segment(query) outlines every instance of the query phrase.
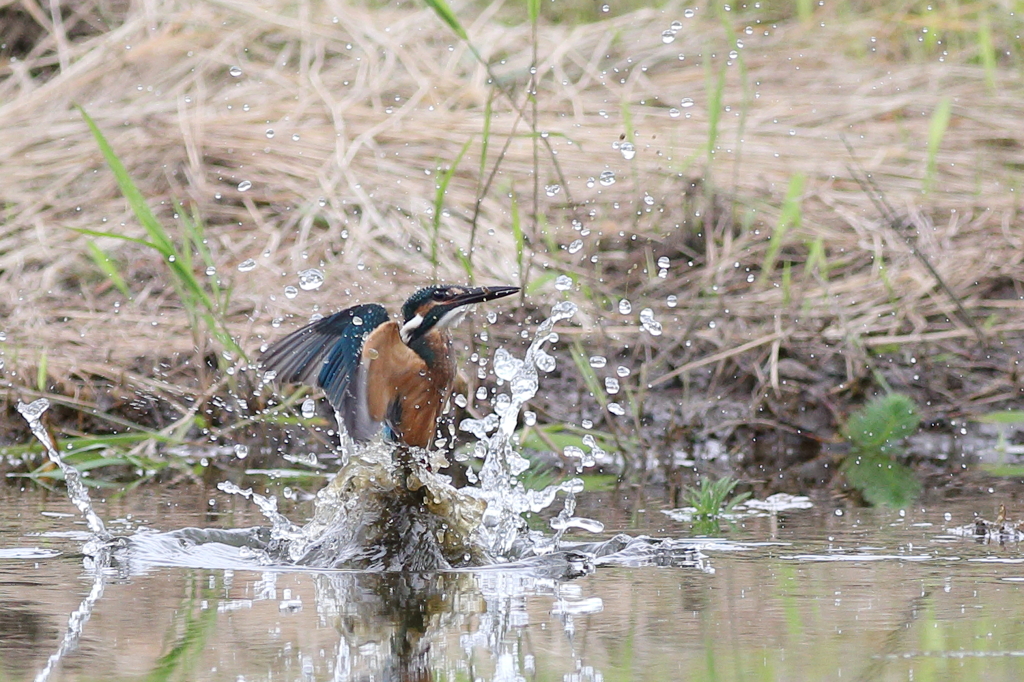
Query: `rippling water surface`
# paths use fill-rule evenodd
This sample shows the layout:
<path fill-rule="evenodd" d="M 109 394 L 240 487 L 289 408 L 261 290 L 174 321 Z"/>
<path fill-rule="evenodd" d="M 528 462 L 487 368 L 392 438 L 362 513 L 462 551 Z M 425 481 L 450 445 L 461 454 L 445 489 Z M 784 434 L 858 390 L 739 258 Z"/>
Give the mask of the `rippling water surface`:
<path fill-rule="evenodd" d="M 474 570 L 426 573 L 323 571 L 257 565 L 230 545 L 236 530 L 204 545 L 206 538 L 140 533 L 145 528 L 167 531 L 189 527 L 241 529 L 266 523 L 245 499 L 214 491 L 137 492 L 96 505 L 110 532 L 140 541 L 94 559 L 80 554 L 87 533 L 74 507 L 61 495 L 0 488 L 0 680 L 64 679 L 303 680 L 1018 680 L 1024 673 L 1024 558 L 1019 545 L 977 541 L 950 532 L 979 514 L 994 516 L 994 496 L 899 511 L 847 510 L 841 516 L 827 505 L 743 521 L 714 539 L 691 538 L 689 525 L 673 521 L 649 501 L 639 509 L 634 495 L 583 493 L 579 511 L 606 524 L 600 541 L 623 533 L 676 539 L 675 543 L 631 543 L 623 537 L 609 544 L 585 545 L 554 558 Z M 310 513 L 309 505 L 283 510 L 295 519 Z"/>

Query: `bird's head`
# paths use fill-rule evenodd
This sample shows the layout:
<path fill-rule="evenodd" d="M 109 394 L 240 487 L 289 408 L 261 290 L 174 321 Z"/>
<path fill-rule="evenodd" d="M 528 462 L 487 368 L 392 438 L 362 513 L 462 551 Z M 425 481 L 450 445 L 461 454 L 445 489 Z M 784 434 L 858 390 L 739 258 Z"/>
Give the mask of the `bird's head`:
<path fill-rule="evenodd" d="M 518 287 L 501 286 L 493 287 L 478 287 L 441 285 L 422 288 L 416 292 L 407 300 L 402 309 L 404 322 L 401 328 L 402 339 L 406 344 L 434 329 L 444 329 L 456 326 L 472 308 L 474 304 L 507 296 L 519 291 Z"/>

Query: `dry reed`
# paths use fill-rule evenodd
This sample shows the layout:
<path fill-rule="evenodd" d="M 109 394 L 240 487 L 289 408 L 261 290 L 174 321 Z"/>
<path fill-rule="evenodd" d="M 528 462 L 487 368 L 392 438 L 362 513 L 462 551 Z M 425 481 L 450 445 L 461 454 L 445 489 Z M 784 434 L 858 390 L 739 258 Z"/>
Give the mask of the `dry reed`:
<path fill-rule="evenodd" d="M 1013 365 L 988 374 L 988 388 L 945 400 L 949 410 L 966 400 L 1016 395 L 1024 248 L 1018 204 L 1024 163 L 1024 87 L 1008 59 L 998 61 L 993 92 L 971 50 L 909 60 L 901 39 L 916 19 L 879 11 L 845 19 L 821 12 L 822 25 L 785 21 L 746 26 L 750 14 L 727 21 L 745 45 L 732 60 L 723 21 L 702 10 L 666 45 L 660 34 L 684 7 L 673 3 L 587 24 L 539 26 L 540 120 L 570 186 L 538 202 L 559 250 L 550 254 L 535 227 L 527 226 L 534 278 L 546 272 L 576 273 L 592 292 L 579 317 L 588 343 L 614 351 L 629 343 L 650 380 L 717 361 L 709 391 L 728 375 L 753 377 L 752 395 L 780 389 L 779 360 L 794 358 L 812 368 L 841 356 L 848 370 L 836 385 L 864 380 L 880 346 L 900 345 L 911 355 L 939 351 L 971 356 L 974 342 L 951 302 L 852 179 L 849 166 L 860 163 L 913 225 L 904 228 L 987 334 L 988 349 Z M 74 103 L 94 117 L 161 218 L 171 225 L 174 200 L 196 208 L 205 221 L 219 276 L 234 289 L 231 325 L 246 349 L 279 332 L 275 318 L 333 310 L 363 300 L 397 301 L 431 274 L 429 231 L 437 171 L 483 130 L 485 104 L 492 92 L 484 69 L 437 18 L 419 5 L 373 8 L 331 0 L 323 2 L 146 0 L 127 7 L 85 0 L 60 22 L 37 0 L 0 4 L 8 14 L 26 8 L 42 29 L 28 53 L 0 63 L 0 295 L 6 368 L 13 398 L 46 352 L 49 371 L 72 396 L 76 375 L 102 376 L 119 391 L 131 388 L 170 397 L 191 391 L 184 373 L 167 382 L 159 363 L 191 351 L 192 337 L 151 253 L 109 238 L 96 240 L 119 264 L 135 297 L 127 302 L 91 264 L 79 228 L 142 236 Z M 532 143 L 521 124 L 481 211 L 473 263 L 477 282 L 517 283 L 508 193 L 517 192 L 526 215 L 532 210 Z M 468 247 L 479 165 L 477 139 L 449 185 L 441 230 L 441 279 L 465 280 L 457 252 Z M 471 39 L 520 102 L 529 69 L 529 26 L 498 23 L 487 8 L 468 26 Z M 764 285 L 748 275 L 760 271 L 790 178 L 806 175 L 799 223 L 787 233 L 775 270 Z M 938 154 L 933 193 L 923 194 L 930 115 L 945 97 L 952 101 L 952 117 Z M 721 68 L 726 74 L 716 148 L 707 155 L 710 74 Z M 289 300 L 282 291 L 307 266 L 327 272 L 325 286 Z M 490 166 L 516 119 L 507 101 L 497 98 Z M 636 311 L 651 306 L 669 333 L 651 338 L 636 321 Z M 548 283 L 529 297 L 539 307 L 561 295 Z M 638 150 L 630 161 L 612 147 L 625 134 Z M 556 183 L 555 168 L 541 157 L 540 186 Z M 672 258 L 665 279 L 652 266 L 663 254 Z M 614 313 L 619 298 L 634 300 L 632 315 Z M 816 240 L 826 259 L 805 268 Z M 613 185 L 588 182 L 606 170 L 616 174 Z M 840 136 L 850 139 L 858 159 L 849 159 Z M 574 217 L 592 234 L 584 238 L 569 224 Z M 250 272 L 236 270 L 249 257 L 259 264 Z M 579 237 L 585 246 L 574 254 L 564 248 Z M 792 263 L 791 280 L 782 286 L 784 262 Z"/>

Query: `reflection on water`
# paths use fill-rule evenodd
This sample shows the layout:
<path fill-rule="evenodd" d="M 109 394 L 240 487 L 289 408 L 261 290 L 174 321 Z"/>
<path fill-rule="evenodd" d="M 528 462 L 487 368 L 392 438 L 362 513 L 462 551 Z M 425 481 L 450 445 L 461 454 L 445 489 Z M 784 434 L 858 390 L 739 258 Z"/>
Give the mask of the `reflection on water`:
<path fill-rule="evenodd" d="M 62 498 L 2 489 L 0 501 L 0 680 L 35 680 L 53 660 L 51 679 L 307 680 L 1018 680 L 1024 672 L 1024 557 L 1017 544 L 979 543 L 949 531 L 970 521 L 975 511 L 990 513 L 991 500 L 899 512 L 815 509 L 744 521 L 720 540 L 699 542 L 700 554 L 677 545 L 613 543 L 588 566 L 578 558 L 600 553 L 594 544 L 564 555 L 561 570 L 545 573 L 534 564 L 462 572 L 394 573 L 287 571 L 245 564 L 222 543 L 222 555 L 201 558 L 236 568 L 156 566 L 124 547 L 96 565 L 80 554 L 82 526 L 72 518 L 42 514 L 70 510 Z M 260 521 L 243 502 L 221 496 L 212 515 L 209 491 L 178 491 L 173 499 L 139 495 L 101 505 L 98 511 L 119 534 L 145 525 L 172 528 L 195 525 L 249 528 Z M 619 531 L 629 515 L 628 504 L 610 495 L 583 495 L 581 505 Z M 647 532 L 685 538 L 688 526 L 670 521 L 647 502 Z M 173 533 L 142 535 L 169 542 Z M 81 635 L 67 648 L 68 632 Z"/>

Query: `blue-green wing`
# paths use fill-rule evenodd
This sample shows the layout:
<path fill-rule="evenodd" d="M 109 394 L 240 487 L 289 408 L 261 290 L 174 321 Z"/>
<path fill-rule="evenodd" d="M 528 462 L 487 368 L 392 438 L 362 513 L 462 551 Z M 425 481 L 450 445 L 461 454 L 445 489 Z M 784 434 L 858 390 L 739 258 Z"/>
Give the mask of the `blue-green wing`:
<path fill-rule="evenodd" d="M 312 323 L 274 343 L 261 356 L 260 362 L 264 370 L 276 372 L 275 380 L 285 383 L 302 383 L 322 388 L 329 402 L 342 419 L 350 436 L 357 440 L 370 439 L 379 429 L 379 424 L 368 422 L 365 389 L 365 378 L 360 377 L 361 354 L 366 337 L 382 324 L 389 320 L 386 310 L 378 304 L 364 304 L 352 307 Z"/>

